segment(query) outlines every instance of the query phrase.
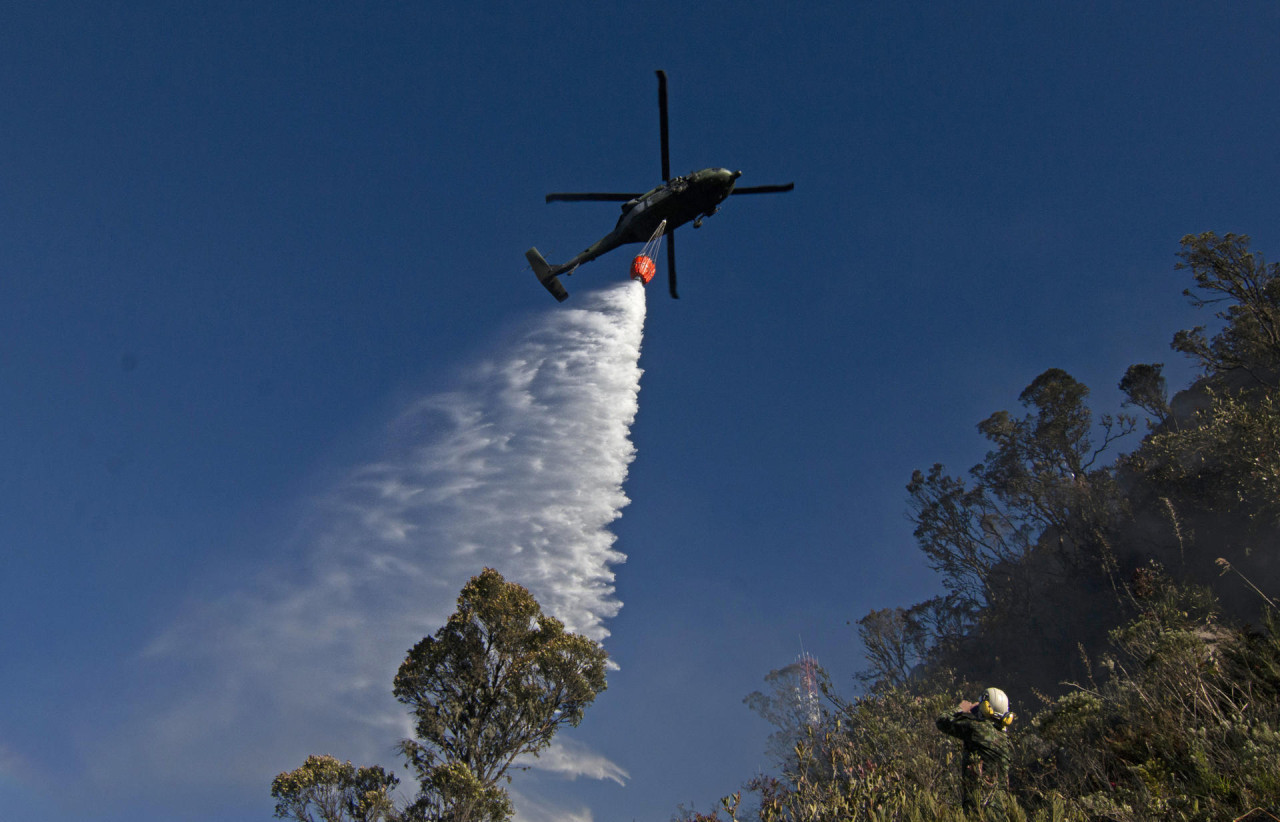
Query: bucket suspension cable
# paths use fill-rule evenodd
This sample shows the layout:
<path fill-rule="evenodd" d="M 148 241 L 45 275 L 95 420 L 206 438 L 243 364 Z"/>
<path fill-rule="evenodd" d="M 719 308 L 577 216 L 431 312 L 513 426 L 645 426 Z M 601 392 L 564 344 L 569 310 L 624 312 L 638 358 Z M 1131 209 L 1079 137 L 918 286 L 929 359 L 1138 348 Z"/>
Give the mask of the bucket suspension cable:
<path fill-rule="evenodd" d="M 652 280 L 656 273 L 656 258 L 660 249 L 667 222 L 663 220 L 659 225 L 640 253 L 633 260 L 631 268 L 631 278 L 640 280 L 645 286 Z"/>

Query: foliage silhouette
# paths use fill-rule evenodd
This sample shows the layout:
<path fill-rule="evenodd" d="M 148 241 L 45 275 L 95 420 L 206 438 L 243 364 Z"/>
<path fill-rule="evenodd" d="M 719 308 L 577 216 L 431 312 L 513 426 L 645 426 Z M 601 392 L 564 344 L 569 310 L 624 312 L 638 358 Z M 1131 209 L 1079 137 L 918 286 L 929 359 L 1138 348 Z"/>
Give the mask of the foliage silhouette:
<path fill-rule="evenodd" d="M 404 808 L 395 808 L 388 793 L 398 780 L 376 766 L 358 769 L 329 757 L 310 757 L 300 769 L 279 775 L 271 786 L 278 817 L 310 822 L 401 820 L 408 822 L 502 822 L 514 813 L 507 791 L 501 785 L 518 756 L 539 754 L 563 725 L 577 725 L 597 694 L 605 688 L 606 653 L 596 642 L 565 630 L 563 623 L 545 614 L 527 589 L 505 580 L 496 570 L 487 568 L 465 585 L 458 598 L 458 609 L 433 636 L 424 638 L 411 649 L 393 680 L 394 695 L 414 712 L 416 739 L 403 740 L 399 747 L 420 786 L 417 796 Z"/>
<path fill-rule="evenodd" d="M 1139 423 L 1127 413 L 1094 418 L 1086 403 L 1089 389 L 1059 369 L 1048 369 L 1019 396 L 1026 414 L 994 413 L 977 427 L 992 449 L 965 477 L 951 476 L 941 464 L 913 474 L 908 491 L 916 539 L 947 593 L 921 604 L 875 609 L 857 622 L 868 660 L 861 696 L 846 700 L 829 689 L 822 723 L 806 726 L 778 774 L 757 777 L 745 786 L 760 802 L 756 812 L 735 793 L 707 818 L 745 819 L 756 813 L 763 822 L 993 819 L 1110 822 L 1280 819 L 1280 613 L 1273 595 L 1280 583 L 1280 268 L 1250 250 L 1245 236 L 1208 233 L 1184 236 L 1177 269 L 1190 271 L 1194 285 L 1184 292 L 1197 307 L 1215 306 L 1220 328 L 1210 336 L 1203 326 L 1176 333 L 1171 346 L 1200 366 L 1200 379 L 1170 400 L 1161 364 L 1131 365 L 1119 384 L 1127 405 L 1148 415 L 1145 439 L 1109 463 L 1101 458 Z M 959 808 L 958 749 L 934 728 L 935 718 L 985 685 L 1004 687 L 1031 718 L 1014 724 L 1009 797 L 968 816 Z"/>

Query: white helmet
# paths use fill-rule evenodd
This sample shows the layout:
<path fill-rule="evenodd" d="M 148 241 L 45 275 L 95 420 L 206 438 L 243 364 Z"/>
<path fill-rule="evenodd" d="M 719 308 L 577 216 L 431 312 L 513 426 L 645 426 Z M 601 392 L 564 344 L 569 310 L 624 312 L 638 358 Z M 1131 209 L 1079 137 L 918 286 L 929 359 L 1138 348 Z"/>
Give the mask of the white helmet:
<path fill-rule="evenodd" d="M 979 705 L 980 711 L 984 716 L 1002 718 L 1009 714 L 1009 701 L 1007 696 L 1001 689 L 990 687 L 983 692 Z"/>

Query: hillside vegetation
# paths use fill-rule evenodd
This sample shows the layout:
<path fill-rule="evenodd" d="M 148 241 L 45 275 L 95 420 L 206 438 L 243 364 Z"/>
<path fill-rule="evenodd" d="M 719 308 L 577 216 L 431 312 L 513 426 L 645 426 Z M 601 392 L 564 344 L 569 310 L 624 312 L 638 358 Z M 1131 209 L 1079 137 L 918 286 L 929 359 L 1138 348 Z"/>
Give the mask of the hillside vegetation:
<path fill-rule="evenodd" d="M 1171 348 L 1196 362 L 1200 377 L 1170 401 L 1160 364 L 1134 364 L 1118 384 L 1127 399 L 1121 412 L 1096 417 L 1087 404 L 1089 389 L 1058 368 L 1041 373 L 1020 396 L 1021 412 L 997 411 L 977 426 L 991 446 L 983 462 L 959 476 L 938 465 L 914 473 L 907 488 L 917 542 L 943 584 L 944 595 L 921 603 L 872 611 L 858 622 L 869 663 L 857 698 L 843 698 L 824 680 L 822 712 L 778 710 L 777 701 L 753 693 L 748 704 L 773 706 L 778 775 L 756 778 L 712 816 L 746 819 L 758 811 L 762 821 L 1010 819 L 1049 820 L 1280 820 L 1280 617 L 1273 594 L 1280 592 L 1280 265 L 1267 265 L 1245 236 L 1205 234 L 1183 237 L 1179 265 L 1192 279 L 1185 295 L 1217 318 L 1212 335 L 1203 326 L 1176 333 Z M 934 721 L 991 684 L 1008 691 L 1018 717 L 1009 732 L 1013 749 L 1007 791 L 969 818 L 960 809 L 959 743 L 939 732 Z"/>

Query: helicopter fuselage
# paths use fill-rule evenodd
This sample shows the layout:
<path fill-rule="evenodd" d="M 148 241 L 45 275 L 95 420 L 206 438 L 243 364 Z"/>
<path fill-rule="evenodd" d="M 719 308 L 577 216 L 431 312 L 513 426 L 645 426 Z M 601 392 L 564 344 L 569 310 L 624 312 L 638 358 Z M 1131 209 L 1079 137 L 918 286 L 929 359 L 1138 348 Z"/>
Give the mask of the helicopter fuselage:
<path fill-rule="evenodd" d="M 578 266 L 625 244 L 646 242 L 663 220 L 667 220 L 667 233 L 691 221 L 697 226 L 703 217 L 711 216 L 732 192 L 735 182 L 741 173 L 722 168 L 707 168 L 669 181 L 624 203 L 621 216 L 612 231 L 569 261 L 556 267 L 557 273 L 570 271 Z"/>

